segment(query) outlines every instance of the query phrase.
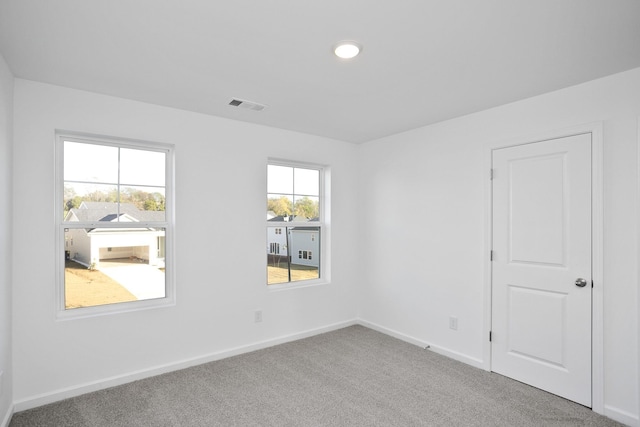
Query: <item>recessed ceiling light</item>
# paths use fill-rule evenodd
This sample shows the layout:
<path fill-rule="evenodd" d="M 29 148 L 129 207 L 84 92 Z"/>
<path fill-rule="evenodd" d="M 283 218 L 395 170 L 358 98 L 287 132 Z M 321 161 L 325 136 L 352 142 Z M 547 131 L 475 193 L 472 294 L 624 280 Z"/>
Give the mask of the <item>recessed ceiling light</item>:
<path fill-rule="evenodd" d="M 358 43 L 354 41 L 341 41 L 334 46 L 334 52 L 337 57 L 344 59 L 349 59 L 353 58 L 359 54 L 362 50 L 362 46 Z"/>

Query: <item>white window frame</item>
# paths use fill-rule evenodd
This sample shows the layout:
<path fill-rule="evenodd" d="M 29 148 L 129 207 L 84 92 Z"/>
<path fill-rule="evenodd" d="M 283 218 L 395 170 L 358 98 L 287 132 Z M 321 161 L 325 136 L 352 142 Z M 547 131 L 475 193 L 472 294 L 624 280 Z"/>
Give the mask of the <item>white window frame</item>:
<path fill-rule="evenodd" d="M 265 267 L 265 278 L 264 282 L 268 290 L 275 291 L 327 284 L 331 282 L 331 266 L 330 253 L 331 231 L 331 200 L 330 196 L 331 180 L 331 171 L 330 167 L 326 165 L 281 159 L 269 158 L 265 167 L 265 195 L 269 195 L 267 186 L 268 180 L 268 174 L 267 170 L 269 165 L 297 168 L 319 170 L 319 221 L 307 224 L 306 226 L 319 228 L 320 239 L 319 244 L 319 279 L 302 280 L 273 284 L 268 284 L 268 275 Z M 285 233 L 288 228 L 297 226 L 293 223 L 284 221 L 266 221 L 267 226 L 266 230 L 271 227 L 281 227 Z M 291 257 L 298 255 L 290 253 L 290 248 L 287 248 L 287 255 Z M 268 232 L 266 232 L 264 237 L 268 236 Z"/>
<path fill-rule="evenodd" d="M 55 131 L 55 170 L 54 189 L 56 278 L 55 305 L 55 316 L 57 320 L 67 320 L 171 306 L 175 304 L 175 260 L 173 247 L 174 233 L 174 148 L 172 144 L 150 142 L 66 131 Z M 64 222 L 64 208 L 63 204 L 64 194 L 64 141 L 159 152 L 165 153 L 165 221 L 135 222 L 136 227 L 165 228 L 165 297 L 161 298 L 117 303 L 70 309 L 65 309 L 65 229 L 72 228 L 122 228 L 131 227 L 131 223 L 79 222 Z"/>

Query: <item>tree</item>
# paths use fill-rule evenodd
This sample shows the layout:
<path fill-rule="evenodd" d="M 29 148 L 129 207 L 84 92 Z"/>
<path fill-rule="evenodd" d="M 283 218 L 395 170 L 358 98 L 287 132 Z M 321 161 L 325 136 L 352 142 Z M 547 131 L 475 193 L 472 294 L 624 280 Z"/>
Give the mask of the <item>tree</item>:
<path fill-rule="evenodd" d="M 66 215 L 71 209 L 79 207 L 82 201 L 81 197 L 77 195 L 75 189 L 72 187 L 64 185 L 64 200 L 63 198 L 64 205 L 64 215 Z"/>
<path fill-rule="evenodd" d="M 291 200 L 284 196 L 279 197 L 281 198 L 269 198 L 267 202 L 267 211 L 272 211 L 278 216 L 290 216 L 293 212 L 293 208 Z"/>
<path fill-rule="evenodd" d="M 81 197 L 76 195 L 69 199 L 65 201 L 65 213 L 70 210 L 74 208 L 78 208 L 82 202 L 83 200 Z"/>
<path fill-rule="evenodd" d="M 295 216 L 302 216 L 308 219 L 315 218 L 319 216 L 319 204 L 317 200 L 313 200 L 307 197 L 303 197 L 303 198 L 296 201 L 295 206 Z"/>
<path fill-rule="evenodd" d="M 155 191 L 152 195 L 156 202 L 156 206 L 157 206 L 156 210 L 161 211 L 165 211 L 165 206 L 166 201 L 165 196 L 160 193 L 156 192 Z"/>
<path fill-rule="evenodd" d="M 144 202 L 144 210 L 151 211 L 157 211 L 158 209 L 157 203 L 156 202 L 154 198 L 147 198 Z"/>
<path fill-rule="evenodd" d="M 76 196 L 76 192 L 74 188 L 70 186 L 66 185 L 64 187 L 64 198 L 65 202 L 71 199 L 75 196 Z"/>
<path fill-rule="evenodd" d="M 151 193 L 132 187 L 126 187 L 121 189 L 120 198 L 120 203 L 130 203 L 134 205 L 139 209 L 143 210 L 160 211 L 165 211 L 165 196 L 158 192 Z"/>
<path fill-rule="evenodd" d="M 139 209 L 144 210 L 165 211 L 165 196 L 159 192 L 150 193 L 133 187 L 127 187 L 121 188 L 119 195 L 117 188 L 113 187 L 111 190 L 105 191 L 93 188 L 94 190 L 81 196 L 77 195 L 75 188 L 65 184 L 64 191 L 64 201 L 65 215 L 71 209 L 78 208 L 83 201 L 92 202 L 105 202 L 114 203 L 118 201 L 121 203 L 130 203 L 134 205 Z"/>

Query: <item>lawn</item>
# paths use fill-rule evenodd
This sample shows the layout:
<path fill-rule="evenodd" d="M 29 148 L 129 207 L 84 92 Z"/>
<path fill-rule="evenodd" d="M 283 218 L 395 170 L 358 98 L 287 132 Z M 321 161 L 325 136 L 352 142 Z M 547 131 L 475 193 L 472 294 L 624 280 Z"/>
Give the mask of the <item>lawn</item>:
<path fill-rule="evenodd" d="M 293 264 L 291 266 L 291 282 L 295 281 L 315 279 L 319 278 L 318 267 L 305 266 Z M 282 267 L 279 267 L 268 265 L 268 284 L 286 283 L 289 279 L 286 263 L 281 263 Z"/>
<path fill-rule="evenodd" d="M 132 301 L 136 302 L 137 298 L 117 282 L 98 270 L 91 270 L 80 264 L 70 260 L 65 261 L 65 308 L 69 309 Z M 291 268 L 291 281 L 297 281 L 315 279 L 319 278 L 318 268 L 293 264 Z M 285 262 L 279 267 L 268 265 L 268 284 L 288 283 L 288 274 Z"/>
<path fill-rule="evenodd" d="M 131 301 L 137 301 L 136 297 L 115 281 L 101 272 L 96 270 L 90 270 L 86 267 L 80 264 L 70 260 L 66 260 L 65 265 L 65 308 L 69 309 L 124 302 Z"/>

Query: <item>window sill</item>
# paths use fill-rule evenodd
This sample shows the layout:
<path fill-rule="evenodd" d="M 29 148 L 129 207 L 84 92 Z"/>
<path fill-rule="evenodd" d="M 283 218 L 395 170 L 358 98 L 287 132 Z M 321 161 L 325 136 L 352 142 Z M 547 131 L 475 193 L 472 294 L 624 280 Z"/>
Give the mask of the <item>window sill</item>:
<path fill-rule="evenodd" d="M 152 299 L 141 301 L 126 302 L 120 303 L 97 306 L 58 310 L 56 314 L 56 321 L 62 321 L 89 318 L 107 315 L 118 314 L 145 310 L 175 306 L 175 300 L 166 296 L 165 298 Z"/>
<path fill-rule="evenodd" d="M 283 291 L 293 289 L 297 289 L 313 287 L 331 284 L 331 282 L 324 279 L 314 279 L 310 280 L 293 282 L 278 284 L 267 285 L 268 291 L 273 292 Z"/>

